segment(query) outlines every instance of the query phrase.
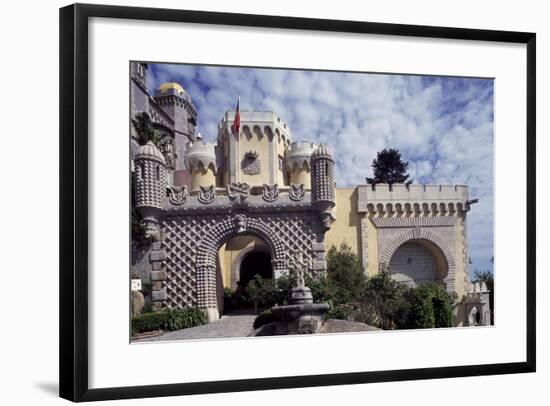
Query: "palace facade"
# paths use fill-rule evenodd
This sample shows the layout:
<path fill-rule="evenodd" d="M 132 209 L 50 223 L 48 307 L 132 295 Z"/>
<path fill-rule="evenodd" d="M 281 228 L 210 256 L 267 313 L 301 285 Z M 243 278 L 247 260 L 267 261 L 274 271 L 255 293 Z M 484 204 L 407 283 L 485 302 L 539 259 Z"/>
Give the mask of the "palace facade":
<path fill-rule="evenodd" d="M 485 286 L 472 285 L 469 280 L 467 217 L 472 202 L 466 185 L 362 184 L 352 188 L 338 188 L 335 182 L 335 161 L 327 146 L 303 140 L 295 141 L 287 124 L 276 113 L 268 111 L 240 111 L 240 131 L 232 131 L 235 112 L 227 110 L 219 121 L 216 143 L 205 143 L 196 130 L 197 110 L 185 89 L 177 83 L 164 83 L 151 95 L 146 87 L 147 64 L 134 62 L 131 71 L 131 119 L 130 126 L 133 198 L 150 242 L 146 250 L 132 252 L 132 272 L 151 280 L 154 308 L 196 306 L 205 309 L 210 320 L 218 319 L 223 311 L 223 288 L 244 285 L 256 274 L 276 278 L 287 272 L 290 258 L 300 255 L 310 263 L 309 271 L 314 278 L 326 272 L 326 254 L 329 247 L 347 243 L 358 256 L 367 276 L 388 270 L 397 281 L 413 286 L 427 282 L 438 282 L 457 295 L 456 319 L 458 325 L 490 324 L 488 292 Z M 143 143 L 144 112 L 158 137 L 156 142 Z"/>

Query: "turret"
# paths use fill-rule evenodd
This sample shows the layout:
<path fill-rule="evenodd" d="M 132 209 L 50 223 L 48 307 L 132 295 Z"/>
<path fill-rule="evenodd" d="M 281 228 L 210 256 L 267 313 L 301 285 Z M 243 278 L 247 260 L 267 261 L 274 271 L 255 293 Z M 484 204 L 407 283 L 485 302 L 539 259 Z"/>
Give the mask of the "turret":
<path fill-rule="evenodd" d="M 217 165 L 215 144 L 205 143 L 199 138 L 196 142 L 188 145 L 185 157 L 185 164 L 191 176 L 191 193 L 199 190 L 200 186 L 207 186 L 216 185 L 216 179 Z"/>
<path fill-rule="evenodd" d="M 176 158 L 175 169 L 183 169 L 183 164 L 182 160 L 185 154 L 185 147 L 188 142 L 195 140 L 195 134 L 197 123 L 197 110 L 190 96 L 187 92 L 180 84 L 174 82 L 162 83 L 155 92 L 154 99 L 164 112 L 170 116 L 173 121 L 174 139 L 174 150 Z"/>
<path fill-rule="evenodd" d="M 332 211 L 335 205 L 335 191 L 334 168 L 334 161 L 330 153 L 324 144 L 320 144 L 313 152 L 311 156 L 311 176 L 312 202 L 319 212 L 323 224 L 326 229 L 330 228 L 331 223 L 335 220 Z"/>
<path fill-rule="evenodd" d="M 180 84 L 173 82 L 161 84 L 155 93 L 154 98 L 167 114 L 169 114 L 174 121 L 174 128 L 177 134 L 187 136 L 190 140 L 194 139 L 197 115 L 197 111 L 188 93 Z"/>
<path fill-rule="evenodd" d="M 135 205 L 141 216 L 146 227 L 146 235 L 154 239 L 158 239 L 158 228 L 157 213 L 162 207 L 162 201 L 165 194 L 166 186 L 166 167 L 165 160 L 162 154 L 150 140 L 146 145 L 139 147 L 134 158 L 135 170 Z"/>
<path fill-rule="evenodd" d="M 132 62 L 131 65 L 131 74 L 133 79 L 144 89 L 146 89 L 148 64 L 143 62 Z"/>
<path fill-rule="evenodd" d="M 303 184 L 305 189 L 311 189 L 311 156 L 316 146 L 314 143 L 306 142 L 292 142 L 289 148 L 286 152 L 285 161 L 286 168 L 289 175 L 289 183 L 298 185 Z"/>

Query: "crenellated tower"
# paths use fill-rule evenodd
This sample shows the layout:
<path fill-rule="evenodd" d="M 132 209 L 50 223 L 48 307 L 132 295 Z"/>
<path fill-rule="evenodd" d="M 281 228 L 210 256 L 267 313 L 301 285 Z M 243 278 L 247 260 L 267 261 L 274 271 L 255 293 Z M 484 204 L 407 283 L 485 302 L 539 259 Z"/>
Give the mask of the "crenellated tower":
<path fill-rule="evenodd" d="M 201 186 L 205 187 L 216 186 L 216 177 L 218 165 L 217 166 L 216 149 L 215 144 L 205 143 L 202 139 L 198 139 L 196 142 L 188 144 L 185 158 L 185 164 L 191 176 L 191 192 L 197 192 Z"/>
<path fill-rule="evenodd" d="M 146 145 L 139 147 L 134 158 L 135 169 L 134 173 L 135 195 L 135 204 L 136 208 L 140 214 L 146 227 L 146 236 L 155 240 L 159 240 L 158 219 L 158 214 L 162 208 L 163 199 L 165 195 L 166 185 L 166 166 L 164 157 L 162 154 L 150 140 Z"/>
<path fill-rule="evenodd" d="M 285 159 L 286 170 L 287 170 L 289 180 L 289 184 L 299 185 L 303 184 L 305 189 L 311 189 L 311 156 L 316 147 L 316 144 L 305 141 L 300 142 L 292 142 L 286 152 Z"/>
<path fill-rule="evenodd" d="M 313 152 L 311 156 L 311 178 L 312 202 L 318 210 L 325 229 L 329 229 L 335 218 L 332 211 L 335 206 L 336 201 L 335 196 L 334 161 L 330 153 L 324 144 L 320 144 Z"/>

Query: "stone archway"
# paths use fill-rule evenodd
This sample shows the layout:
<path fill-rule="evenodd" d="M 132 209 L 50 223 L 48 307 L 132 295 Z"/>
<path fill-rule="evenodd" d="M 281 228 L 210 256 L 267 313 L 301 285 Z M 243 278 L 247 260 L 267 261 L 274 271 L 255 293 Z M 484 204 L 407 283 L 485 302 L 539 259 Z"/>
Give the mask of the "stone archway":
<path fill-rule="evenodd" d="M 413 239 L 405 242 L 396 249 L 390 260 L 389 269 L 394 279 L 399 282 L 412 286 L 416 286 L 423 283 L 434 282 L 442 283 L 447 275 L 448 271 L 448 265 L 446 260 L 442 251 L 430 241 L 421 239 Z"/>
<path fill-rule="evenodd" d="M 398 248 L 408 241 L 425 241 L 429 244 L 432 244 L 440 253 L 446 263 L 447 269 L 447 273 L 443 280 L 448 292 L 454 292 L 455 288 L 455 281 L 456 265 L 453 253 L 447 246 L 444 239 L 440 235 L 435 232 L 425 228 L 415 227 L 414 229 L 410 229 L 399 234 L 388 243 L 384 249 L 380 258 L 379 265 L 380 270 L 384 270 L 388 269 L 391 260 Z"/>
<path fill-rule="evenodd" d="M 249 217 L 242 213 L 240 213 L 225 219 L 214 226 L 208 235 L 203 236 L 198 245 L 196 265 L 197 303 L 199 307 L 206 309 L 209 321 L 219 318 L 218 309 L 217 286 L 217 259 L 218 251 L 224 242 L 233 237 L 240 235 L 253 235 L 259 237 L 267 244 L 272 260 L 273 274 L 277 276 L 287 271 L 287 265 L 285 257 L 284 245 L 270 227 L 257 217 Z"/>

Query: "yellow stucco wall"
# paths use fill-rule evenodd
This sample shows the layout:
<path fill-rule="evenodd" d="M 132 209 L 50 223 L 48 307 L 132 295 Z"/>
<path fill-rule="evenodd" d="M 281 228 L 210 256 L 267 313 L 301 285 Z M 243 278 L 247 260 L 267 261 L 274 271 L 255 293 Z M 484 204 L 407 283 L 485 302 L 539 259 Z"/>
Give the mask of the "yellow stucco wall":
<path fill-rule="evenodd" d="M 271 158 L 269 153 L 270 151 L 269 145 L 270 143 L 268 135 L 259 136 L 253 132 L 248 133 L 243 132 L 240 137 L 238 169 L 240 172 L 240 181 L 247 183 L 252 186 L 261 186 L 265 183 L 270 184 L 270 175 L 269 173 Z M 260 160 L 261 170 L 259 174 L 248 175 L 242 171 L 241 163 L 243 162 L 246 153 L 252 150 L 256 151 L 259 155 L 258 159 Z"/>
<path fill-rule="evenodd" d="M 337 248 L 344 242 L 351 246 L 352 250 L 361 258 L 360 225 L 361 216 L 357 211 L 357 188 L 336 188 L 336 205 L 334 210 L 336 214 L 336 220 L 331 226 L 330 230 L 325 234 L 325 244 L 327 251 L 334 244 Z"/>
<path fill-rule="evenodd" d="M 212 167 L 204 168 L 201 163 L 198 168 L 193 168 L 191 175 L 191 191 L 198 191 L 200 185 L 205 186 L 216 185 L 216 177 L 214 171 Z"/>
<path fill-rule="evenodd" d="M 227 241 L 220 249 L 218 253 L 219 257 L 219 261 L 223 282 L 223 286 L 235 289 L 238 278 L 238 270 L 235 266 L 235 262 L 238 262 L 239 256 L 244 253 L 252 252 L 256 250 L 266 251 L 267 247 L 266 243 L 262 240 L 253 236 L 237 236 Z"/>
<path fill-rule="evenodd" d="M 306 168 L 302 168 L 295 166 L 297 167 L 294 167 L 290 174 L 290 183 L 299 184 L 304 184 L 304 188 L 311 189 L 311 176 L 310 171 Z"/>
<path fill-rule="evenodd" d="M 366 217 L 365 220 L 367 223 L 367 243 L 368 247 L 367 252 L 368 259 L 367 268 L 367 275 L 371 276 L 377 274 L 379 270 L 379 262 L 378 243 L 378 239 L 377 230 L 374 224 L 370 218 Z"/>
<path fill-rule="evenodd" d="M 276 149 L 275 147 L 277 158 L 276 164 L 277 172 L 277 183 L 281 186 L 288 184 L 288 176 L 285 177 L 285 171 L 286 171 L 284 163 L 285 152 L 287 148 L 287 144 L 284 141 L 283 136 L 278 136 L 280 135 L 275 134 L 273 140 L 274 143 L 276 143 Z M 280 171 L 278 162 L 281 157 L 283 161 L 282 169 Z"/>

